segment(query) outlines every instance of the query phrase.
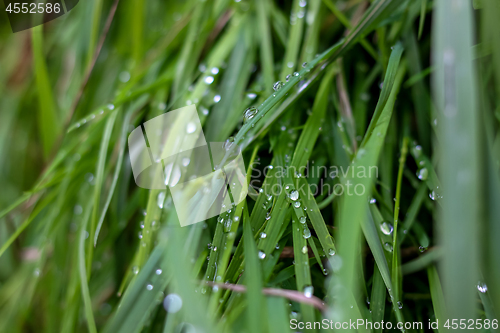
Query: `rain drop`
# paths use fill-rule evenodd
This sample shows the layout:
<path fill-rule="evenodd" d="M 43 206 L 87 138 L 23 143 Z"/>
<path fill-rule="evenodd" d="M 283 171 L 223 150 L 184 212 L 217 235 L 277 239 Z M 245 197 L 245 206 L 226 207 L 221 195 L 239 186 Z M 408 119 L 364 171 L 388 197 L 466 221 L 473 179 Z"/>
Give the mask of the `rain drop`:
<path fill-rule="evenodd" d="M 305 286 L 304 289 L 304 294 L 307 298 L 311 298 L 313 296 L 314 288 L 313 286 Z"/>
<path fill-rule="evenodd" d="M 258 113 L 258 109 L 255 107 L 248 107 L 244 112 L 244 123 L 245 123 L 252 119 Z"/>
<path fill-rule="evenodd" d="M 276 91 L 280 90 L 282 88 L 283 84 L 281 81 L 277 81 L 273 86 L 273 90 Z"/>
<path fill-rule="evenodd" d="M 423 168 L 419 170 L 418 169 L 417 175 L 418 179 L 421 179 L 419 180 L 425 181 L 428 177 L 428 173 L 429 173 L 427 168 Z"/>
<path fill-rule="evenodd" d="M 478 291 L 482 293 L 486 293 L 488 289 L 487 285 L 483 282 L 478 282 L 477 287 Z"/>
<path fill-rule="evenodd" d="M 159 193 L 157 197 L 157 204 L 160 209 L 162 209 L 164 206 L 164 204 L 166 193 L 162 191 L 162 192 Z"/>
<path fill-rule="evenodd" d="M 182 305 L 182 300 L 180 296 L 174 293 L 167 296 L 166 296 L 163 302 L 163 306 L 166 311 L 170 313 L 175 313 L 179 311 L 181 309 Z"/>
<path fill-rule="evenodd" d="M 214 82 L 214 78 L 211 76 L 207 76 L 207 78 L 206 76 L 204 80 L 205 82 L 205 83 L 210 85 L 211 84 Z"/>
<path fill-rule="evenodd" d="M 193 122 L 189 122 L 186 127 L 186 132 L 189 134 L 194 133 L 196 130 L 196 126 Z"/>
<path fill-rule="evenodd" d="M 383 222 L 382 224 L 381 222 L 380 228 L 383 234 L 384 233 L 386 235 L 391 235 L 393 231 L 393 227 L 391 223 L 387 222 Z"/>
<path fill-rule="evenodd" d="M 422 147 L 419 145 L 417 145 L 412 148 L 413 155 L 417 158 L 419 158 L 421 155 L 422 151 Z"/>
<path fill-rule="evenodd" d="M 292 190 L 289 195 L 290 200 L 295 201 L 299 198 L 299 194 L 298 191 L 294 190 Z"/>
<path fill-rule="evenodd" d="M 226 149 L 224 150 L 229 151 L 232 147 L 234 144 L 234 136 L 233 138 L 232 136 L 228 138 L 223 144 L 223 149 Z"/>

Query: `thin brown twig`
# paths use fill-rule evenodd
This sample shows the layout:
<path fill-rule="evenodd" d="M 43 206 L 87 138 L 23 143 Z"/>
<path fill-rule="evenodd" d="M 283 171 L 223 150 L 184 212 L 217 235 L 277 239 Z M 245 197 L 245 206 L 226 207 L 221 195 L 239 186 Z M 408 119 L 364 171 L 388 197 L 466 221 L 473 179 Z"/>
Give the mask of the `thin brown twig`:
<path fill-rule="evenodd" d="M 115 0 L 111 7 L 110 11 L 107 18 L 100 38 L 92 60 L 87 69 L 84 78 L 68 115 L 65 122 L 65 128 L 67 128 L 82 96 L 84 91 L 99 55 L 108 33 L 116 11 L 119 1 L 120 0 Z"/>
<path fill-rule="evenodd" d="M 315 296 L 307 297 L 302 293 L 298 291 L 290 290 L 286 289 L 268 288 L 263 288 L 262 293 L 266 295 L 273 296 L 283 297 L 296 302 L 305 303 L 313 306 L 318 309 L 322 312 L 326 312 L 328 308 L 323 302 L 322 300 Z M 207 284 L 213 287 L 216 286 L 220 288 L 234 291 L 243 293 L 246 292 L 246 287 L 243 285 L 231 284 L 227 283 L 221 284 L 208 281 Z"/>

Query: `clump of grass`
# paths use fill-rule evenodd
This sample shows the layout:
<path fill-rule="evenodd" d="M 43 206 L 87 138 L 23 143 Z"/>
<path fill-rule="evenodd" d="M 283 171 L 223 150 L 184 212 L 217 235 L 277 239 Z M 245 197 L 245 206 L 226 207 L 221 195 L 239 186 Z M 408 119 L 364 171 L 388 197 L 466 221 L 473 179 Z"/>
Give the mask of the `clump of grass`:
<path fill-rule="evenodd" d="M 415 323 L 439 322 L 442 331 L 447 319 L 498 319 L 500 292 L 500 224 L 499 140 L 500 42 L 495 34 L 500 7 L 494 0 L 445 2 L 380 0 L 368 1 L 295 0 L 289 3 L 274 1 L 191 1 L 181 2 L 81 2 L 67 15 L 32 31 L 10 34 L 2 19 L 0 58 L 5 65 L 0 74 L 2 92 L 0 122 L 0 176 L 3 186 L 0 201 L 0 331 L 127 332 L 277 332 L 296 331 L 290 323 L 329 320 Z M 141 189 L 134 183 L 128 156 L 127 137 L 131 130 L 157 115 L 195 103 L 208 141 L 223 141 L 232 135 L 246 161 L 249 196 L 222 218 L 233 222 L 219 224 L 216 217 L 181 229 L 169 191 Z M 243 123 L 243 110 L 256 106 L 258 114 Z"/>

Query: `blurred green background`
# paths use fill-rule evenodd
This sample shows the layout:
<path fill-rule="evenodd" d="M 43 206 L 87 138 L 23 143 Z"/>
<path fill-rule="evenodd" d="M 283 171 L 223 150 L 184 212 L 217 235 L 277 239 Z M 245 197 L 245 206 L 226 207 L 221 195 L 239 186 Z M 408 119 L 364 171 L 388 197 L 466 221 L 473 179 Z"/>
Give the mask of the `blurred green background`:
<path fill-rule="evenodd" d="M 438 331 L 461 329 L 497 332 L 500 301 L 500 93 L 500 2 L 496 0 L 288 0 L 207 0 L 203 1 L 83 0 L 67 14 L 41 26 L 13 34 L 3 7 L 0 16 L 0 315 L 0 332 L 253 332 L 330 331 L 322 326 L 310 330 L 290 328 L 291 319 L 298 322 L 363 320 L 374 322 L 404 323 L 423 322 L 422 328 L 406 326 L 408 332 L 431 331 L 427 323 L 439 320 Z M 141 189 L 135 185 L 128 156 L 127 136 L 138 125 L 163 113 L 191 104 L 196 105 L 208 141 L 234 140 L 242 149 L 249 177 L 266 168 L 268 176 L 254 177 L 247 199 L 226 214 L 181 229 L 169 191 Z M 296 170 L 305 167 L 377 168 L 377 175 L 310 173 L 276 176 L 276 169 Z M 361 186 L 365 190 L 358 196 L 324 191 L 310 196 L 310 186 Z M 243 122 L 245 109 L 256 106 L 257 114 Z M 266 190 L 277 183 L 287 189 L 277 194 Z M 383 331 L 362 326 L 357 331 Z"/>

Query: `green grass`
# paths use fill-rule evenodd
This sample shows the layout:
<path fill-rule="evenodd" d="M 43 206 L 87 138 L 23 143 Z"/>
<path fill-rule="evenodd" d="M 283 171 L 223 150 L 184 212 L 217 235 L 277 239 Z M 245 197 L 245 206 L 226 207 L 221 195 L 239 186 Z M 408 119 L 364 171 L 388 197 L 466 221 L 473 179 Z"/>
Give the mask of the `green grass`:
<path fill-rule="evenodd" d="M 81 1 L 69 14 L 34 29 L 12 34 L 5 13 L 0 22 L 0 156 L 0 332 L 258 332 L 327 331 L 322 329 L 290 329 L 290 322 L 355 321 L 423 323 L 423 329 L 405 329 L 409 332 L 429 331 L 427 323 L 439 320 L 441 332 L 447 319 L 499 319 L 500 304 L 500 50 L 499 1 L 357 0 L 235 1 L 231 0 L 145 1 L 121 0 L 115 14 L 111 1 Z M 218 223 L 217 217 L 181 228 L 169 190 L 145 190 L 134 183 L 126 140 L 132 129 L 160 114 L 195 103 L 208 142 L 220 142 L 231 136 L 242 149 L 250 189 L 247 198 L 222 217 L 231 224 Z M 254 105 L 258 115 L 243 123 L 243 110 Z M 165 296 L 175 294 L 182 302 L 163 307 Z M 299 199 L 291 201 L 290 192 L 297 191 Z M 279 90 L 272 90 L 277 81 L 284 83 Z M 359 332 L 383 332 L 360 327 Z"/>

